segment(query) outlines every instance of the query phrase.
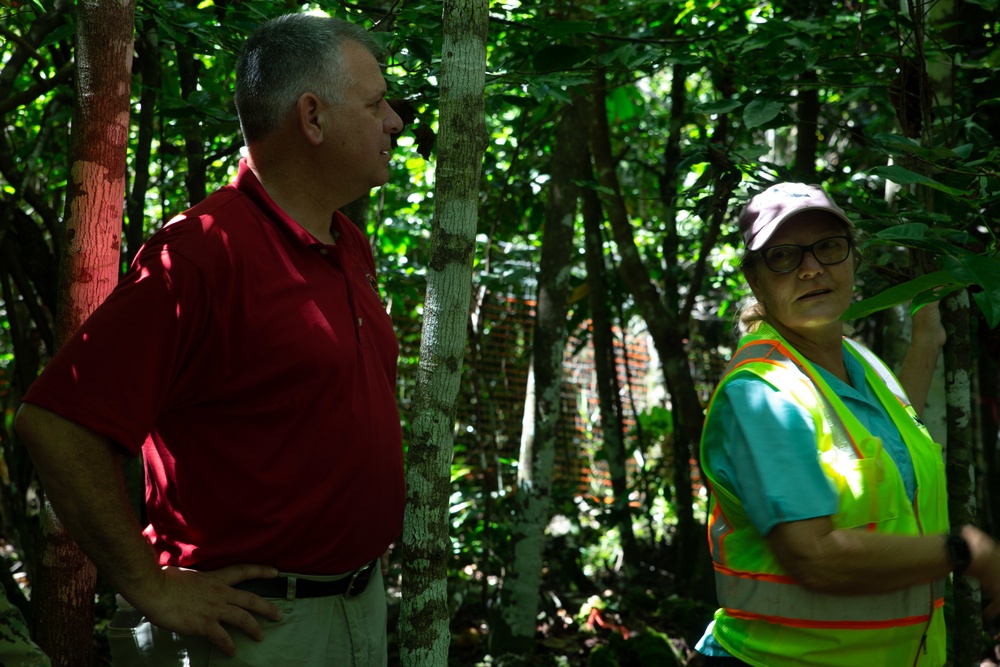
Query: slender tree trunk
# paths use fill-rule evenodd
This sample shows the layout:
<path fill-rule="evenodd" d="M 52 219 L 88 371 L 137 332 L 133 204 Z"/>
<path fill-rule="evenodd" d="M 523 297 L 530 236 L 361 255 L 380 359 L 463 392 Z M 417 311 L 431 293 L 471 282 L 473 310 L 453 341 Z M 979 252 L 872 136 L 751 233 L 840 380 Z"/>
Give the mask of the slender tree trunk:
<path fill-rule="evenodd" d="M 797 109 L 798 122 L 796 126 L 796 144 L 793 167 L 793 174 L 797 180 L 808 183 L 816 182 L 816 158 L 818 147 L 818 139 L 817 135 L 820 110 L 818 75 L 815 70 L 806 70 L 799 78 Z"/>
<path fill-rule="evenodd" d="M 946 375 L 946 406 L 948 429 L 947 439 L 946 470 L 948 482 L 948 515 L 953 526 L 977 523 L 977 508 L 975 500 L 975 421 L 971 401 L 971 378 L 970 303 L 968 293 L 964 290 L 944 298 L 942 317 L 948 336 L 944 351 Z M 982 630 L 981 615 L 981 595 L 978 583 L 969 578 L 957 577 L 954 581 L 954 616 L 949 624 L 949 634 L 952 639 L 953 664 L 962 666 L 978 664 L 980 660 Z"/>
<path fill-rule="evenodd" d="M 133 154 L 133 182 L 127 197 L 127 221 L 125 227 L 125 246 L 123 254 L 123 264 L 130 265 L 142 244 L 144 238 L 145 204 L 150 181 L 150 168 L 158 92 L 161 86 L 162 73 L 160 65 L 159 42 L 156 21 L 150 18 L 142 22 L 141 33 L 136 43 L 137 57 L 136 61 L 140 67 L 139 75 L 141 79 L 140 108 L 138 115 L 137 141 Z"/>
<path fill-rule="evenodd" d="M 182 121 L 185 126 L 185 153 L 187 165 L 185 173 L 185 183 L 188 194 L 189 206 L 193 206 L 205 199 L 207 195 L 207 180 L 204 142 L 201 122 L 198 114 L 190 114 Z M 182 99 L 189 104 L 193 104 L 191 97 L 198 92 L 198 80 L 200 64 L 190 49 L 178 43 L 176 50 L 178 70 Z"/>
<path fill-rule="evenodd" d="M 621 258 L 620 273 L 648 327 L 657 351 L 661 358 L 665 377 L 673 403 L 675 422 L 675 440 L 676 464 L 685 471 L 683 488 L 677 490 L 678 495 L 691 490 L 690 477 L 693 447 L 700 441 L 703 417 L 702 407 L 690 370 L 685 344 L 692 308 L 706 274 L 709 255 L 718 238 L 731 194 L 739 181 L 739 172 L 729 163 L 723 150 L 710 152 L 716 190 L 711 204 L 705 207 L 708 222 L 692 277 L 687 287 L 688 298 L 683 304 L 672 306 L 653 280 L 640 255 L 620 190 L 615 161 L 611 151 L 606 105 L 606 73 L 597 71 L 593 88 L 594 112 L 590 128 L 592 149 L 598 182 L 602 189 L 602 202 Z M 678 497 L 681 525 L 675 538 L 678 568 L 687 572 L 706 560 L 697 558 L 697 553 L 706 546 L 690 507 L 692 500 L 689 494 L 683 501 Z M 684 576 L 678 579 L 686 586 L 699 582 Z M 673 197 L 661 187 L 661 195 L 669 202 Z M 720 142 L 725 144 L 724 132 Z"/>
<path fill-rule="evenodd" d="M 512 497 L 511 526 L 511 556 L 501 592 L 500 612 L 490 637 L 493 654 L 527 653 L 533 650 L 545 548 L 545 530 L 549 522 L 553 467 L 562 404 L 561 395 L 565 349 L 568 337 L 567 321 L 570 269 L 574 245 L 574 232 L 580 189 L 574 182 L 587 175 L 587 144 L 577 139 L 578 128 L 590 116 L 586 103 L 579 99 L 565 108 L 557 129 L 543 230 L 536 317 L 532 341 L 533 349 L 522 431 L 516 494 Z"/>
<path fill-rule="evenodd" d="M 68 186 L 61 264 L 61 287 L 57 320 L 57 336 L 60 344 L 69 337 L 112 290 L 118 279 L 129 121 L 134 12 L 133 0 L 94 0 L 78 3 L 76 56 L 77 68 L 71 155 L 71 177 Z M 96 571 L 62 527 L 50 507 L 46 504 L 40 570 L 36 573 L 33 603 L 35 639 L 56 665 L 88 665 L 92 641 Z"/>
<path fill-rule="evenodd" d="M 979 391 L 975 394 L 979 396 L 983 467 L 980 480 L 993 480 L 1000 479 L 1000 390 L 1000 331 L 990 330 L 984 321 L 980 320 L 978 365 Z M 995 484 L 988 483 L 981 485 L 983 511 L 980 515 L 980 527 L 994 535 L 1000 522 L 1000 489 L 995 489 Z"/>
<path fill-rule="evenodd" d="M 465 350 L 471 291 L 481 163 L 487 141 L 484 113 L 488 4 L 487 0 L 445 0 L 443 10 L 443 35 L 441 68 L 440 129 L 431 240 L 431 253 L 410 444 L 408 449 L 407 496 L 403 534 L 403 596 L 398 629 L 402 667 L 446 667 L 450 636 L 447 600 L 447 567 L 451 546 L 449 531 L 450 464 L 453 452 L 454 414 Z"/>
<path fill-rule="evenodd" d="M 604 450 L 607 458 L 613 493 L 612 516 L 613 524 L 619 531 L 627 574 L 639 566 L 639 557 L 629 502 L 629 485 L 626 466 L 627 458 L 624 439 L 622 414 L 613 331 L 613 315 L 609 303 L 609 292 L 606 278 L 608 271 L 605 261 L 600 202 L 592 190 L 585 194 L 584 216 L 585 236 L 585 251 L 591 311 L 593 352 Z"/>

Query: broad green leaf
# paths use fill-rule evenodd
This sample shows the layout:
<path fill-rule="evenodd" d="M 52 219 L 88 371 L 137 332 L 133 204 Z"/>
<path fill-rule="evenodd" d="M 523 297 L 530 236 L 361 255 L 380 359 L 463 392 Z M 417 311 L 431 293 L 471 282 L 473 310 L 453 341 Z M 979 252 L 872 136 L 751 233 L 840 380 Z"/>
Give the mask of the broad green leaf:
<path fill-rule="evenodd" d="M 74 24 L 65 24 L 60 26 L 51 32 L 44 38 L 39 46 L 41 48 L 49 46 L 53 44 L 59 43 L 66 39 L 70 38 L 74 34 L 76 29 Z"/>
<path fill-rule="evenodd" d="M 962 285 L 953 285 L 951 286 L 938 288 L 918 295 L 913 298 L 910 305 L 910 312 L 911 316 L 916 313 L 919 309 L 928 304 L 936 302 L 955 292 L 966 288 Z"/>
<path fill-rule="evenodd" d="M 784 107 L 783 103 L 779 101 L 758 97 L 749 103 L 744 111 L 744 123 L 748 129 L 758 127 L 767 123 L 777 117 Z"/>
<path fill-rule="evenodd" d="M 950 272 L 942 270 L 918 277 L 914 279 L 887 289 L 877 295 L 852 304 L 840 318 L 845 321 L 863 318 L 871 314 L 912 300 L 922 294 L 953 285 L 957 282 Z"/>
<path fill-rule="evenodd" d="M 980 309 L 990 324 L 991 328 L 995 327 L 1000 320 L 1000 262 L 997 258 L 971 254 L 958 257 L 953 256 L 945 257 L 943 263 L 944 267 L 958 279 L 968 285 L 976 285 L 981 287 L 983 291 L 972 291 L 972 295 Z"/>
<path fill-rule="evenodd" d="M 874 142 L 890 149 L 895 149 L 914 154 L 923 152 L 925 149 L 912 139 L 903 135 L 893 134 L 877 134 L 872 139 Z"/>
<path fill-rule="evenodd" d="M 757 160 L 771 151 L 771 147 L 765 144 L 759 144 L 757 145 L 744 147 L 738 151 L 738 155 L 747 161 L 752 161 Z"/>
<path fill-rule="evenodd" d="M 978 284 L 987 289 L 993 288 L 1000 297 L 1000 261 L 995 257 L 990 257 L 982 255 L 969 255 L 960 257 L 946 257 L 943 262 L 946 269 L 959 280 L 967 284 Z"/>
<path fill-rule="evenodd" d="M 612 95 L 608 97 L 608 106 L 611 117 L 620 120 L 628 120 L 636 117 L 636 106 L 633 99 L 632 88 L 620 87 L 615 89 Z"/>
<path fill-rule="evenodd" d="M 678 53 L 671 53 L 667 55 L 659 55 L 657 59 L 659 63 L 672 65 L 677 64 L 699 66 L 705 62 L 703 56 L 694 54 Z"/>
<path fill-rule="evenodd" d="M 896 165 L 881 166 L 871 169 L 869 173 L 876 176 L 880 176 L 888 180 L 901 184 L 918 184 L 927 186 L 954 196 L 959 197 L 965 194 L 963 190 L 950 187 L 943 184 L 928 177 Z"/>
<path fill-rule="evenodd" d="M 996 328 L 1000 321 L 1000 303 L 991 297 L 988 292 L 973 292 L 972 295 L 987 321 L 990 329 Z"/>
<path fill-rule="evenodd" d="M 900 237 L 896 238 L 886 237 L 871 237 L 865 245 L 901 245 L 912 248 L 925 251 L 934 255 L 943 256 L 958 254 L 963 254 L 967 252 L 961 248 L 943 239 L 927 238 L 920 238 Z"/>
<path fill-rule="evenodd" d="M 724 100 L 718 100 L 696 105 L 692 111 L 699 114 L 723 114 L 728 113 L 740 107 L 743 103 L 738 100 L 732 99 L 726 99 Z"/>
<path fill-rule="evenodd" d="M 973 144 L 965 144 L 958 146 L 953 149 L 954 153 L 959 157 L 963 159 L 969 158 L 975 148 Z"/>
<path fill-rule="evenodd" d="M 925 223 L 904 223 L 880 231 L 875 235 L 878 239 L 891 240 L 919 240 L 924 238 L 929 228 Z"/>

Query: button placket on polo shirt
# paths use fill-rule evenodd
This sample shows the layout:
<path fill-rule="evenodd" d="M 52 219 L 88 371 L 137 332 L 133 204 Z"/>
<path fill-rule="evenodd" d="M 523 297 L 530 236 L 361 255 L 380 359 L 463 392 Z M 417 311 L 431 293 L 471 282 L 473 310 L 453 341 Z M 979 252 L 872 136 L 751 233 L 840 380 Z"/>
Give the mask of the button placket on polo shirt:
<path fill-rule="evenodd" d="M 361 334 L 361 329 L 363 325 L 363 319 L 356 308 L 353 280 L 345 262 L 343 246 L 335 242 L 331 245 L 318 245 L 317 251 L 335 270 L 339 270 L 344 279 L 348 298 L 348 306 L 351 311 L 355 328 L 356 338 L 360 344 L 364 345 L 364 340 Z"/>

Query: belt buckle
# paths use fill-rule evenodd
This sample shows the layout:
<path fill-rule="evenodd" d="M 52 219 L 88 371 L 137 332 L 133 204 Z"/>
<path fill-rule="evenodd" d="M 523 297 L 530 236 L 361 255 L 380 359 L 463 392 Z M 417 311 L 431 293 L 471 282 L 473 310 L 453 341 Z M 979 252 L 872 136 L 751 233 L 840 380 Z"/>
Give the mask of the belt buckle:
<path fill-rule="evenodd" d="M 367 565 L 357 570 L 352 573 L 348 582 L 347 587 L 343 595 L 345 599 L 353 598 L 353 588 L 359 576 L 366 570 L 368 566 Z"/>

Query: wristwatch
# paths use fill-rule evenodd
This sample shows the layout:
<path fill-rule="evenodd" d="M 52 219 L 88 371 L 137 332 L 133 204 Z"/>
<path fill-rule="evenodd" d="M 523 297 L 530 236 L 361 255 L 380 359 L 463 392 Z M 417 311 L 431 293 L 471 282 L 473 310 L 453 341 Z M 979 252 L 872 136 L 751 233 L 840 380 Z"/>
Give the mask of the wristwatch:
<path fill-rule="evenodd" d="M 965 538 L 956 532 L 952 532 L 947 536 L 946 545 L 954 575 L 961 576 L 969 566 L 971 562 L 971 554 L 969 546 Z"/>

